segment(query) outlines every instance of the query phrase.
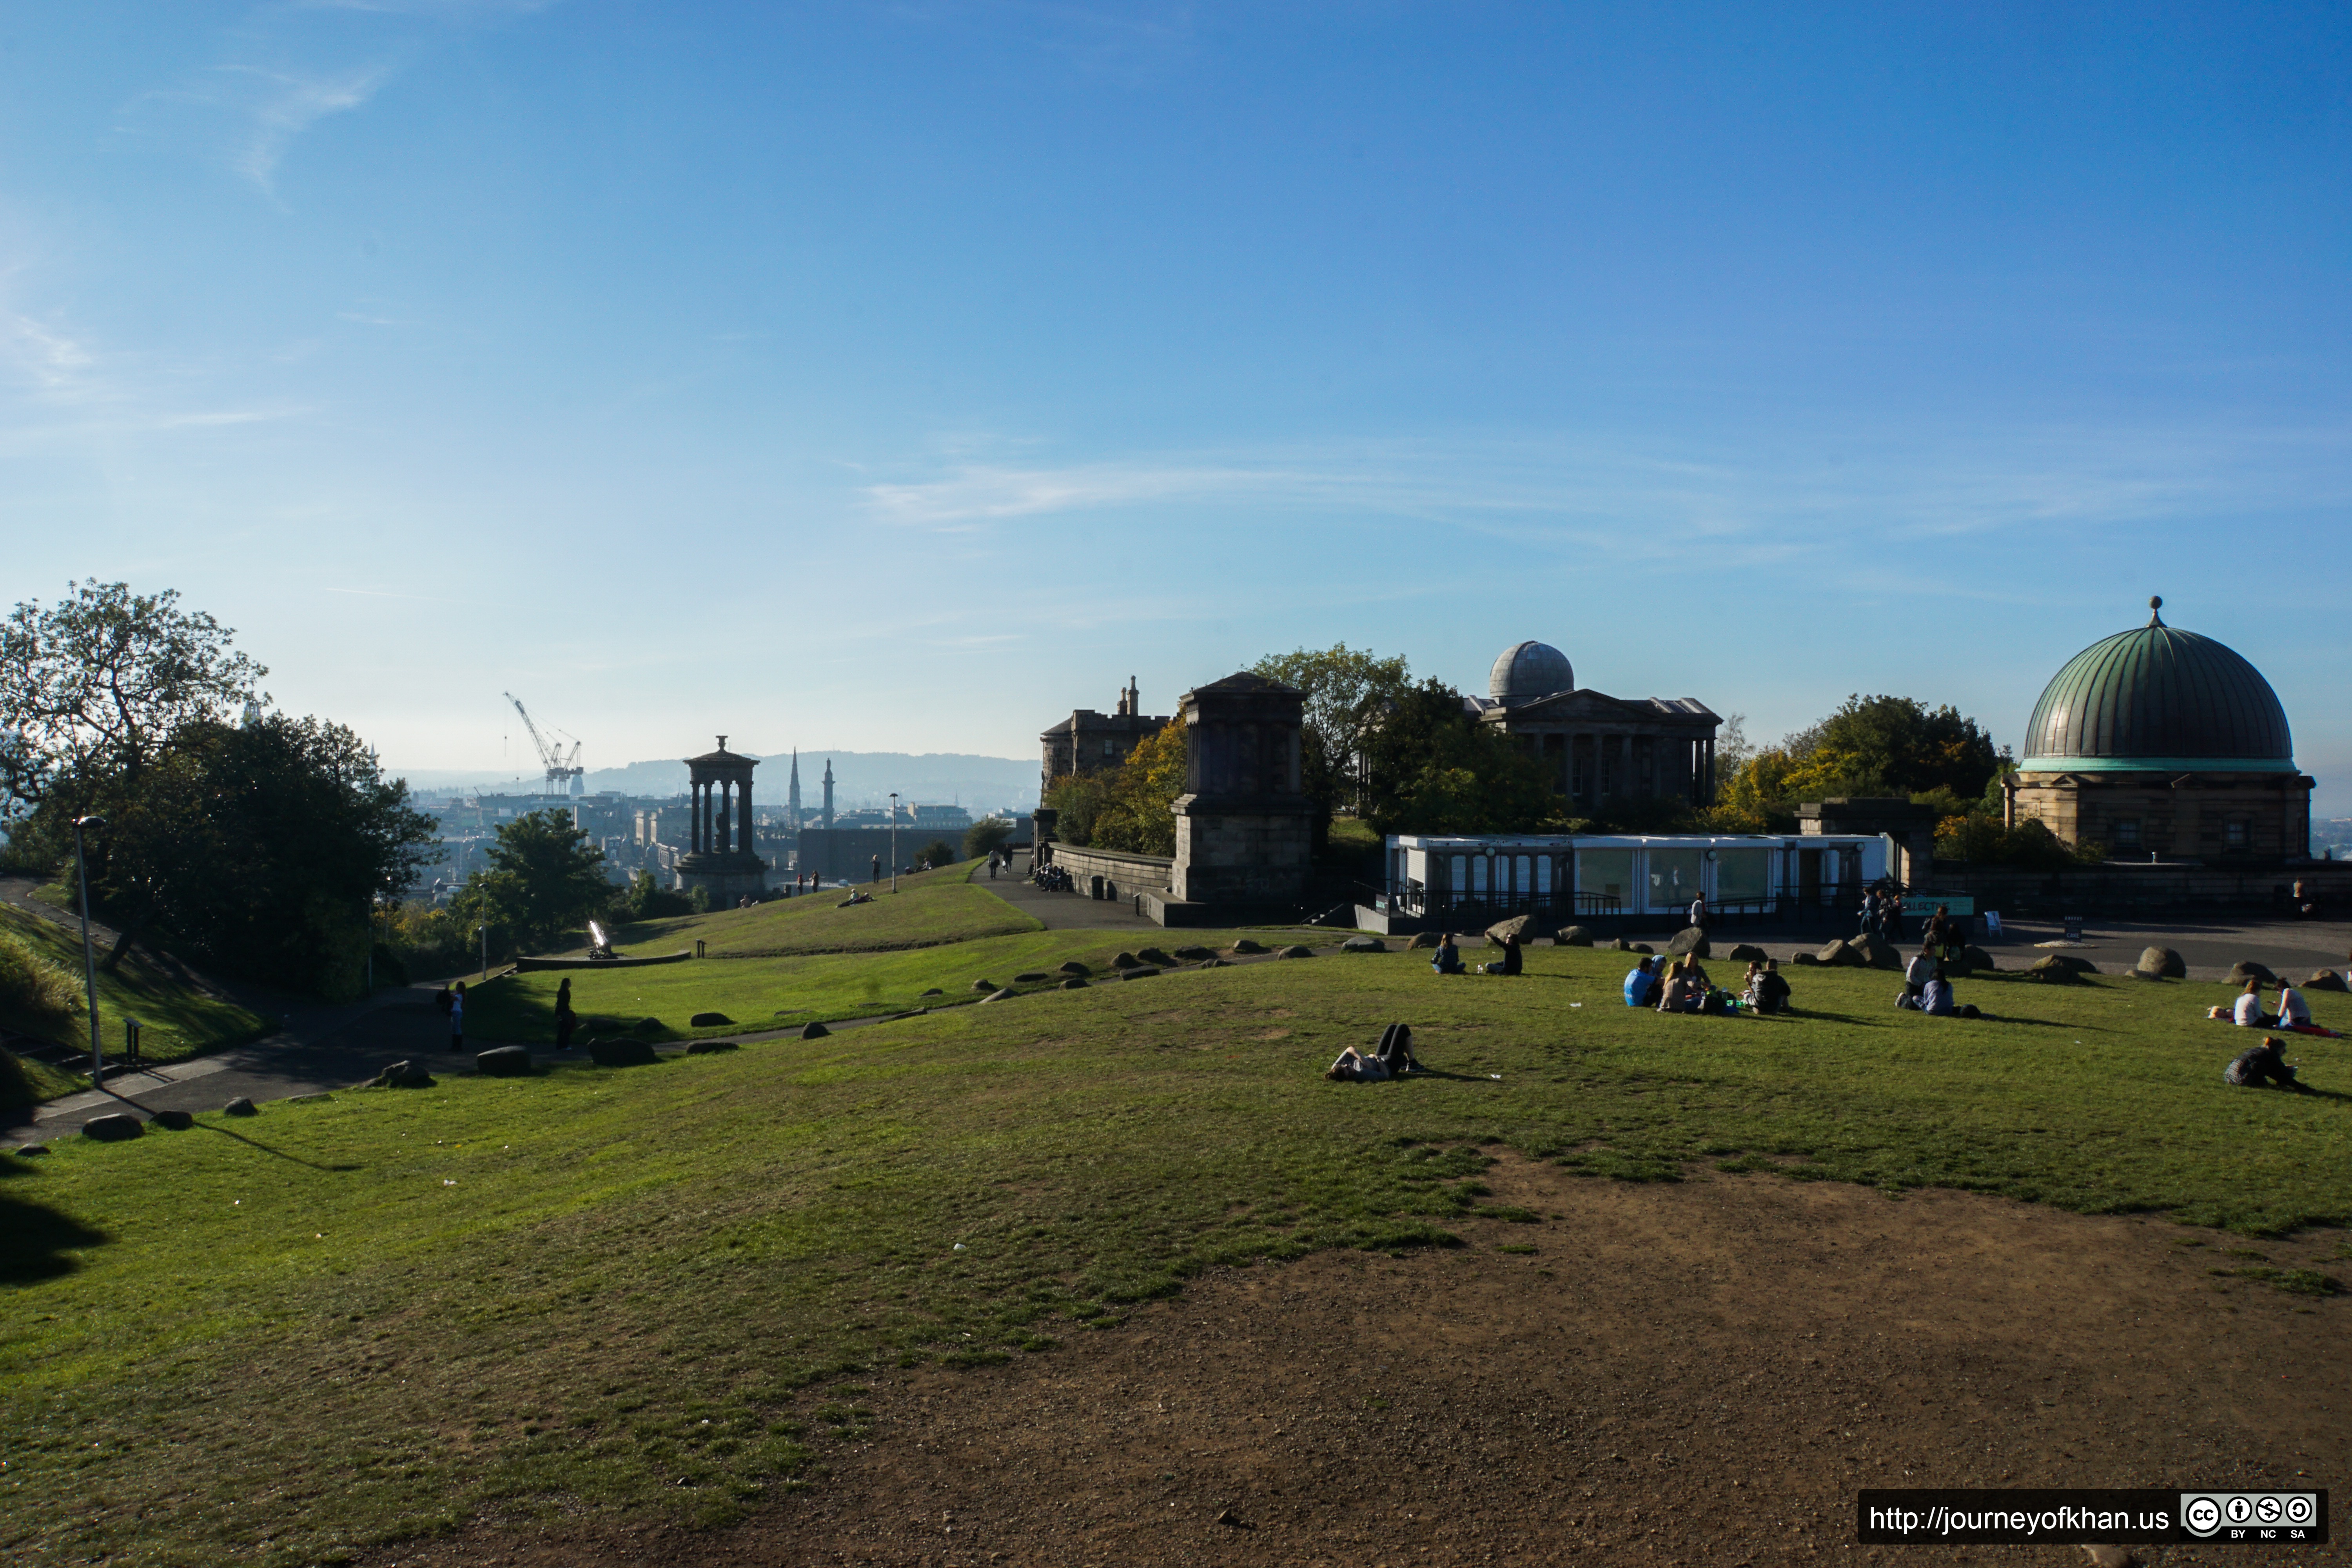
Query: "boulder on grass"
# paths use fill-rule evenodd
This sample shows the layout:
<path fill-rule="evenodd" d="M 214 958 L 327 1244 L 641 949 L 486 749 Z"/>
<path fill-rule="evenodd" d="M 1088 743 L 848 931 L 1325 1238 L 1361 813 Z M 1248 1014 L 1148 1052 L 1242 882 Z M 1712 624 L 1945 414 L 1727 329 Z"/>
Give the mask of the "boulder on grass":
<path fill-rule="evenodd" d="M 1769 954 L 1759 947 L 1745 942 L 1736 944 L 1727 951 L 1727 959 L 1733 963 L 1760 963 L 1768 960 Z"/>
<path fill-rule="evenodd" d="M 2037 981 L 2052 984 L 2079 984 L 2082 972 L 2066 961 L 2066 955 L 2053 953 L 2043 956 L 2030 965 L 2027 973 Z"/>
<path fill-rule="evenodd" d="M 980 1005 L 985 1005 L 1014 997 L 1019 994 L 1009 988 L 1004 988 L 996 991 L 991 994 L 982 998 Z"/>
<path fill-rule="evenodd" d="M 927 989 L 919 994 L 921 997 L 940 996 L 945 994 L 942 988 L 934 987 Z"/>
<path fill-rule="evenodd" d="M 736 1051 L 740 1048 L 737 1041 L 720 1039 L 702 1039 L 689 1042 L 685 1048 L 688 1055 L 709 1054 Z"/>
<path fill-rule="evenodd" d="M 232 1116 L 246 1117 L 258 1115 L 257 1108 L 249 1097 L 240 1096 L 232 1099 L 224 1108 L 225 1113 Z"/>
<path fill-rule="evenodd" d="M 1378 938 L 1367 935 L 1349 939 L 1340 944 L 1340 952 L 1359 953 L 1383 952 L 1388 951 L 1384 942 Z"/>
<path fill-rule="evenodd" d="M 1625 943 L 1623 950 L 1630 952 L 1647 955 L 1654 955 L 1655 950 L 1651 944 L 1637 942 Z"/>
<path fill-rule="evenodd" d="M 637 1021 L 633 1027 L 635 1033 L 645 1035 L 656 1035 L 667 1032 L 667 1026 L 657 1017 L 645 1017 Z"/>
<path fill-rule="evenodd" d="M 1265 945 L 1248 938 L 1241 938 L 1234 943 L 1231 951 L 1238 954 L 1253 955 L 1265 953 L 1268 950 Z"/>
<path fill-rule="evenodd" d="M 1165 952 L 1156 947 L 1148 947 L 1139 951 L 1138 956 L 1148 963 L 1164 967 L 1171 966 L 1178 961 Z"/>
<path fill-rule="evenodd" d="M 195 1123 L 192 1113 L 184 1110 L 165 1110 L 154 1112 L 151 1120 L 153 1125 L 169 1131 L 183 1131 L 193 1129 Z"/>
<path fill-rule="evenodd" d="M 1295 959 L 1310 958 L 1314 956 L 1313 949 L 1302 944 L 1290 944 L 1280 949 L 1276 955 L 1278 959 Z"/>
<path fill-rule="evenodd" d="M 633 1037 L 625 1037 L 591 1041 L 587 1047 L 592 1059 L 597 1067 L 613 1068 L 654 1064 L 660 1058 L 651 1044 Z"/>
<path fill-rule="evenodd" d="M 17 1146 L 14 1152 L 19 1157 L 33 1158 L 46 1155 L 50 1152 L 46 1144 L 38 1142 L 26 1142 Z"/>
<path fill-rule="evenodd" d="M 804 1040 L 811 1040 L 827 1037 L 831 1032 L 823 1022 L 811 1021 L 801 1030 L 799 1037 Z"/>
<path fill-rule="evenodd" d="M 1112 967 L 1122 970 L 1132 969 L 1141 965 L 1142 961 L 1132 952 L 1120 952 L 1111 960 Z"/>
<path fill-rule="evenodd" d="M 427 1064 L 412 1060 L 403 1060 L 387 1065 L 372 1082 L 373 1086 L 393 1088 L 431 1088 L 435 1082 Z"/>
<path fill-rule="evenodd" d="M 992 980 L 982 978 L 971 983 L 969 989 L 976 993 L 992 993 L 1003 988 Z"/>
<path fill-rule="evenodd" d="M 1432 931 L 1423 931 L 1412 936 L 1407 945 L 1408 950 L 1433 949 L 1441 945 L 1441 937 L 1439 933 Z"/>
<path fill-rule="evenodd" d="M 1088 983 L 1084 977 L 1071 976 L 1060 982 L 1059 988 L 1066 990 L 1086 988 Z"/>
<path fill-rule="evenodd" d="M 2323 969 L 2312 974 L 2305 983 L 2304 989 L 2342 993 L 2352 989 L 2347 984 L 2346 978 L 2334 970 Z"/>
<path fill-rule="evenodd" d="M 1122 979 L 1130 980 L 1160 976 L 1161 972 L 1158 967 L 1145 965 L 1122 972 Z"/>
<path fill-rule="evenodd" d="M 1819 949 L 1817 956 L 1820 964 L 1830 966 L 1864 966 L 1867 961 L 1862 954 L 1854 951 L 1852 943 L 1843 939 L 1834 939 Z"/>
<path fill-rule="evenodd" d="M 531 1058 L 527 1048 L 520 1046 L 506 1046 L 478 1053 L 476 1057 L 477 1072 L 486 1076 L 528 1076 L 532 1070 Z"/>
<path fill-rule="evenodd" d="M 1969 971 L 1995 972 L 1997 966 L 1990 953 L 1980 947 L 1968 944 L 1963 949 L 1960 963 L 1963 968 Z"/>
<path fill-rule="evenodd" d="M 1049 972 L 1034 971 L 1018 973 L 1014 977 L 1014 984 L 1042 984 L 1049 981 L 1054 977 Z"/>
<path fill-rule="evenodd" d="M 729 1016 L 714 1011 L 695 1013 L 689 1017 L 689 1027 L 726 1026 L 735 1023 Z"/>
<path fill-rule="evenodd" d="M 1554 935 L 1555 945 L 1577 947 L 1593 947 L 1595 939 L 1592 931 L 1580 925 L 1571 925 L 1559 929 Z"/>
<path fill-rule="evenodd" d="M 1901 970 L 1904 966 L 1902 956 L 1894 945 L 1876 936 L 1865 934 L 1847 941 L 1847 948 L 1858 955 L 1859 962 L 1870 967 L 1891 970 Z"/>
<path fill-rule="evenodd" d="M 1499 945 L 1517 936 L 1523 943 L 1528 940 L 1532 919 L 1530 915 L 1522 914 L 1497 921 L 1486 928 L 1484 934 L 1489 942 Z"/>
<path fill-rule="evenodd" d="M 1073 960 L 1065 963 L 1058 966 L 1058 972 L 1066 976 L 1086 977 L 1091 973 L 1090 968 L 1083 963 Z"/>
<path fill-rule="evenodd" d="M 1201 963 L 1216 957 L 1214 950 L 1204 946 L 1190 945 L 1175 949 L 1173 956 L 1178 960 L 1190 963 Z"/>
<path fill-rule="evenodd" d="M 1673 956 L 1689 955 L 1703 959 L 1712 956 L 1712 947 L 1703 928 L 1693 926 L 1681 929 L 1668 942 L 1666 952 Z"/>
<path fill-rule="evenodd" d="M 1820 966 L 1822 961 L 1818 952 L 1811 950 L 1800 949 L 1792 954 L 1790 962 L 1794 966 Z"/>
<path fill-rule="evenodd" d="M 2053 952 L 2047 955 L 2032 967 L 2040 968 L 2044 963 L 2058 967 L 2064 967 L 2077 975 L 2100 973 L 2096 965 L 2090 961 L 2070 953 Z"/>
<path fill-rule="evenodd" d="M 2176 951 L 2158 945 L 2145 948 L 2134 968 L 2148 976 L 2179 979 L 2186 979 L 2186 965 L 2183 957 Z"/>
<path fill-rule="evenodd" d="M 1213 956 L 1201 962 L 1198 967 L 1207 969 L 1230 966 L 1229 962 L 1223 958 Z"/>
<path fill-rule="evenodd" d="M 117 1112 L 91 1119 L 81 1126 L 81 1134 L 96 1141 L 108 1142 L 125 1141 L 142 1136 L 145 1130 L 142 1122 L 136 1117 L 127 1113 Z"/>
<path fill-rule="evenodd" d="M 2233 965 L 2227 977 L 2231 983 L 2242 986 L 2248 979 L 2258 979 L 2266 983 L 2274 983 L 2277 977 L 2268 967 L 2255 961 L 2242 960 Z"/>

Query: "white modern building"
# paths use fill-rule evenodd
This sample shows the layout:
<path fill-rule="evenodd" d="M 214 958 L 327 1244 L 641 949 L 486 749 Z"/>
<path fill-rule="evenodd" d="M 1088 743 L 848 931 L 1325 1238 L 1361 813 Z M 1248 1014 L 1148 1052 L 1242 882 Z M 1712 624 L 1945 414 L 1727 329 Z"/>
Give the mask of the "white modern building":
<path fill-rule="evenodd" d="M 1862 888 L 1887 875 L 1892 844 L 1885 836 L 1532 835 L 1458 837 L 1391 836 L 1387 840 L 1387 893 L 1379 914 L 1384 930 L 1473 929 L 1514 913 L 1538 913 L 1604 927 L 1633 922 L 1636 917 L 1680 916 L 1703 893 L 1712 910 L 1725 915 L 1794 916 L 1817 910 L 1852 912 Z"/>

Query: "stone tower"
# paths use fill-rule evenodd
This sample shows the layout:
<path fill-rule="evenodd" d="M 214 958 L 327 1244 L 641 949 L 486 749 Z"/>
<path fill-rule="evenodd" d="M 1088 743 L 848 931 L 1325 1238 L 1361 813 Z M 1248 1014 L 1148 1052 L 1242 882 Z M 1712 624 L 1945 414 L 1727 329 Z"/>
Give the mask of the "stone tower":
<path fill-rule="evenodd" d="M 1303 692 L 1244 671 L 1187 692 L 1179 701 L 1187 741 L 1187 792 L 1174 802 L 1177 843 L 1170 893 L 1181 903 L 1230 905 L 1297 905 L 1308 897 L 1311 869 L 1313 807 L 1304 793 L 1301 757 Z"/>
<path fill-rule="evenodd" d="M 835 779 L 829 758 L 826 763 L 822 783 L 823 795 L 821 826 L 826 829 L 832 828 L 835 817 Z"/>
<path fill-rule="evenodd" d="M 727 907 L 746 894 L 757 894 L 764 889 L 765 864 L 755 852 L 755 825 L 751 799 L 751 776 L 757 760 L 729 752 L 722 734 L 714 752 L 688 759 L 691 798 L 691 849 L 677 861 L 677 890 L 689 891 L 698 887 L 707 889 L 713 908 Z"/>
<path fill-rule="evenodd" d="M 796 747 L 793 750 L 787 797 L 788 826 L 791 832 L 797 833 L 802 825 L 802 801 L 800 783 L 797 767 Z"/>

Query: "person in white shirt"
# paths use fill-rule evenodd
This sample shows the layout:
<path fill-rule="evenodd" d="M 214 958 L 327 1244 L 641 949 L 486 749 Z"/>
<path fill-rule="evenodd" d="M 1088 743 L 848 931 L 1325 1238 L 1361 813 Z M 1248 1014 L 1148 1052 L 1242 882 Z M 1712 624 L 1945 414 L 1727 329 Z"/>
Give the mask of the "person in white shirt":
<path fill-rule="evenodd" d="M 2265 1028 L 2274 1026 L 2278 1021 L 2274 1016 L 2264 1012 L 2261 994 L 2262 984 L 2259 979 L 2249 979 L 2245 984 L 2242 993 L 2236 1000 L 2232 1012 L 2233 1021 L 2238 1026 Z"/>

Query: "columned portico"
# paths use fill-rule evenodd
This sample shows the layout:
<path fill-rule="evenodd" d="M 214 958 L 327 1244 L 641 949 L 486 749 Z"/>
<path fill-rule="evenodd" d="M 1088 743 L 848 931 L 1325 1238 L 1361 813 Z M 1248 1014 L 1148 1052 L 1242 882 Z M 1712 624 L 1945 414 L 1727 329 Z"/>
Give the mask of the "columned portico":
<path fill-rule="evenodd" d="M 764 890 L 765 863 L 757 856 L 751 780 L 758 761 L 728 751 L 723 734 L 715 752 L 689 759 L 692 850 L 677 862 L 677 890 L 707 889 L 713 907 L 723 907 Z"/>

